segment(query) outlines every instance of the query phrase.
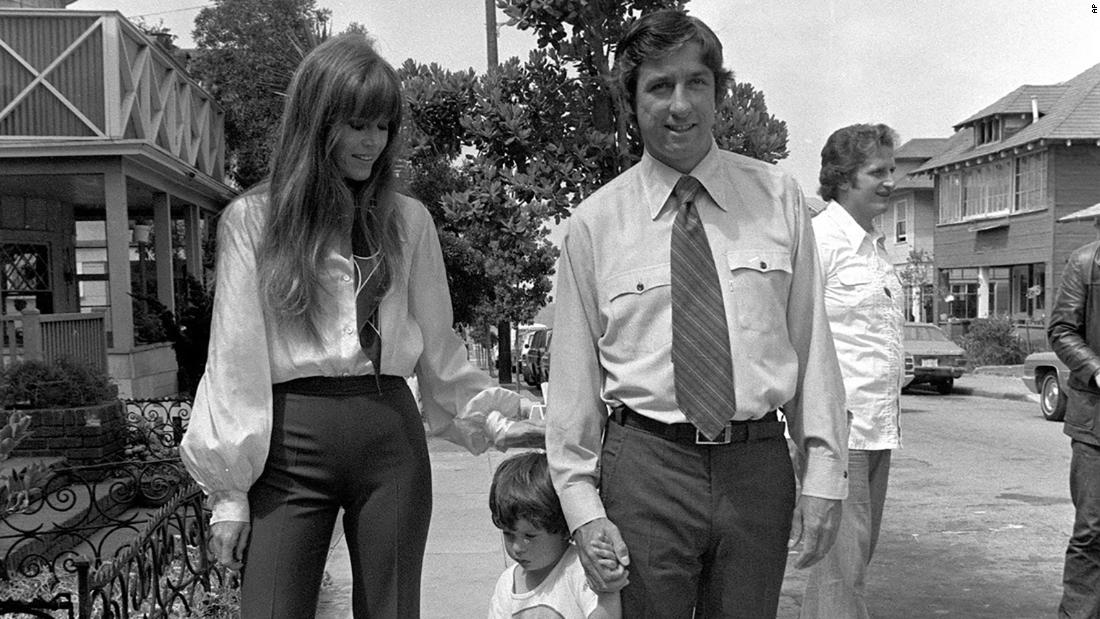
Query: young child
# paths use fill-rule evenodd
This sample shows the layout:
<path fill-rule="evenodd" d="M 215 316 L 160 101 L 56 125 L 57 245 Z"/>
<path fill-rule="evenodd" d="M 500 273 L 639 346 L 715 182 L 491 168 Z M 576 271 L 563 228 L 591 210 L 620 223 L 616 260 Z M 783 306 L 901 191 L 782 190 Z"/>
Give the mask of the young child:
<path fill-rule="evenodd" d="M 575 548 L 571 544 L 567 525 L 549 475 L 546 453 L 539 451 L 531 451 L 507 459 L 497 468 L 491 485 L 489 503 L 494 524 L 502 530 L 507 554 L 517 563 L 505 569 L 498 580 L 489 608 L 488 619 L 510 619 L 524 617 L 560 617 L 564 619 L 621 619 L 619 593 L 597 593 L 590 588 Z M 597 549 L 610 570 L 618 565 L 611 545 L 600 540 Z"/>

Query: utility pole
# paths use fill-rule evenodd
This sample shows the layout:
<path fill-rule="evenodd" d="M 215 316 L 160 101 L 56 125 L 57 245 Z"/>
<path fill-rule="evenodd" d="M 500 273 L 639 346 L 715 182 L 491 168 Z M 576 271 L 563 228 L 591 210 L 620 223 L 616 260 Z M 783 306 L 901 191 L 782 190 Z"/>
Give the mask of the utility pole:
<path fill-rule="evenodd" d="M 485 0 L 486 22 L 487 62 L 487 68 L 490 69 L 498 65 L 497 33 L 496 16 L 496 7 L 495 0 Z"/>
<path fill-rule="evenodd" d="M 511 321 L 502 320 L 497 322 L 498 344 L 498 354 L 497 363 L 498 377 L 501 383 L 511 382 L 513 370 L 517 369 L 512 355 L 514 346 L 517 340 L 512 337 Z M 498 66 L 497 26 L 496 21 L 496 7 L 495 0 L 485 0 L 487 57 L 487 72 Z M 519 391 L 519 371 L 515 373 L 516 390 Z"/>

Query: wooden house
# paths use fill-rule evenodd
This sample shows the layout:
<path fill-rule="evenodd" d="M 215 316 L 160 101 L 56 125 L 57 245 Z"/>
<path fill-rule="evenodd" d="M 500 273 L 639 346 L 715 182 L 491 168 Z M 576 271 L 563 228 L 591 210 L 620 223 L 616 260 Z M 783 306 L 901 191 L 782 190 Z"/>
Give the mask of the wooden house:
<path fill-rule="evenodd" d="M 935 275 L 933 265 L 934 251 L 933 242 L 936 212 L 932 179 L 926 176 L 916 176 L 909 174 L 943 151 L 947 143 L 947 138 L 916 138 L 899 145 L 894 152 L 896 169 L 893 177 L 895 183 L 887 211 L 875 219 L 875 227 L 884 234 L 886 249 L 902 282 L 906 303 L 906 317 L 908 321 L 934 322 L 933 286 Z"/>
<path fill-rule="evenodd" d="M 1100 64 L 1060 84 L 1022 86 L 956 125 L 943 151 L 912 172 L 916 175 L 925 175 L 933 181 L 936 211 L 934 231 L 935 281 L 934 310 L 938 322 L 965 323 L 973 318 L 1007 315 L 1022 325 L 1043 325 L 1063 266 L 1071 250 L 1096 238 L 1090 222 L 1058 222 L 1060 218 L 1100 201 Z"/>
<path fill-rule="evenodd" d="M 104 312 L 109 371 L 125 397 L 153 397 L 176 392 L 176 363 L 170 343 L 141 341 L 135 335 L 135 315 L 150 309 L 149 297 L 173 312 L 179 290 L 188 276 L 201 281 L 208 277 L 203 268 L 203 242 L 214 232 L 214 218 L 236 193 L 224 180 L 223 110 L 172 55 L 115 11 L 67 11 L 65 0 L 0 0 L 0 91 L 0 311 L 9 322 L 30 308 L 46 315 Z M 26 8 L 32 4 L 56 8 Z"/>

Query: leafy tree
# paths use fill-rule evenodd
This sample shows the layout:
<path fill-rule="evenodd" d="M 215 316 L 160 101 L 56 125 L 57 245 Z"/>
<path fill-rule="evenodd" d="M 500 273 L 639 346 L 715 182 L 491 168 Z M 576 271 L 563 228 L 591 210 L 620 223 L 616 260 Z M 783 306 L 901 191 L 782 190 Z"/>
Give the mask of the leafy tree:
<path fill-rule="evenodd" d="M 663 8 L 683 7 L 687 0 L 497 0 L 497 4 L 509 18 L 507 24 L 536 33 L 539 49 L 553 49 L 563 63 L 571 67 L 578 75 L 578 80 L 591 91 L 592 106 L 588 109 L 598 130 L 616 135 L 619 158 L 618 172 L 632 164 L 636 157 L 631 154 L 631 142 L 628 118 L 622 112 L 625 108 L 623 95 L 619 90 L 614 77 L 612 58 L 613 47 L 622 36 L 630 22 L 639 15 Z"/>
<path fill-rule="evenodd" d="M 483 254 L 456 227 L 448 225 L 442 199 L 446 194 L 468 190 L 470 182 L 457 166 L 462 146 L 461 118 L 473 104 L 473 86 L 477 76 L 472 70 L 454 73 L 442 69 L 436 64 L 420 65 L 409 59 L 398 69 L 408 107 L 401 133 L 405 140 L 408 165 L 401 167 L 401 177 L 409 191 L 426 205 L 437 225 L 452 296 L 456 323 L 471 325 L 477 323 L 476 308 L 478 300 L 490 294 L 491 283 L 485 278 Z"/>
<path fill-rule="evenodd" d="M 917 288 L 923 285 L 934 283 L 933 272 L 934 265 L 932 255 L 924 249 L 920 248 L 910 250 L 906 263 L 898 273 L 899 278 L 905 287 Z"/>
<path fill-rule="evenodd" d="M 750 83 L 742 82 L 734 82 L 718 109 L 714 131 L 718 147 L 727 150 L 772 163 L 785 158 L 789 155 L 787 148 L 788 135 L 786 124 L 768 113 L 763 93 L 755 90 Z"/>
<path fill-rule="evenodd" d="M 525 64 L 513 59 L 479 77 L 472 72 L 452 73 L 410 61 L 401 68 L 409 105 L 409 165 L 404 175 L 414 193 L 429 205 L 441 227 L 440 233 L 452 287 L 456 292 L 456 320 L 481 327 L 496 323 L 501 331 L 511 322 L 529 321 L 547 301 L 556 250 L 547 243 L 545 223 L 564 219 L 578 202 L 637 160 L 641 153 L 611 67 L 612 48 L 631 20 L 644 12 L 686 4 L 675 0 L 497 0 L 514 26 L 536 32 L 540 47 Z M 773 162 L 786 156 L 786 125 L 768 114 L 763 96 L 747 84 L 736 84 L 719 110 L 716 134 L 719 146 Z M 500 370 L 508 371 L 505 357 Z"/>
<path fill-rule="evenodd" d="M 632 165 L 640 154 L 640 143 L 630 124 L 629 112 L 615 79 L 612 55 L 614 46 L 632 21 L 643 14 L 666 8 L 685 8 L 688 0 L 498 0 L 498 4 L 510 18 L 507 24 L 536 33 L 540 49 L 551 49 L 580 76 L 579 80 L 592 90 L 590 108 L 594 124 L 598 129 L 616 134 L 619 157 L 619 171 Z M 750 83 L 734 82 L 717 112 L 715 135 L 719 147 L 773 163 L 788 156 L 786 124 L 768 113 L 763 94 L 755 90 Z"/>
<path fill-rule="evenodd" d="M 174 42 L 177 36 L 171 33 L 171 29 L 164 25 L 163 20 L 160 20 L 155 24 L 145 21 L 142 17 L 135 17 L 130 20 L 132 24 L 153 40 L 153 42 L 168 52 L 173 54 L 179 49 Z"/>
<path fill-rule="evenodd" d="M 283 107 L 283 97 L 294 70 L 306 53 L 330 35 L 330 10 L 316 8 L 315 0 L 214 0 L 213 5 L 202 9 L 196 18 L 193 36 L 198 49 L 188 68 L 226 110 L 225 131 L 229 177 L 240 187 L 248 187 L 265 177 L 272 144 Z"/>
<path fill-rule="evenodd" d="M 428 204 L 438 222 L 452 289 L 462 293 L 456 297 L 456 318 L 484 335 L 492 324 L 505 333 L 508 323 L 527 321 L 546 303 L 556 251 L 546 239 L 548 219 L 562 220 L 577 197 L 591 190 L 593 176 L 601 176 L 615 166 L 611 137 L 594 129 L 588 114 L 578 114 L 587 94 L 549 54 L 538 52 L 524 65 L 514 58 L 481 77 L 471 71 L 454 73 L 408 61 L 401 70 L 410 109 L 408 134 L 409 168 L 405 175 L 414 193 Z M 502 345 L 501 368 L 507 381 L 509 347 Z"/>

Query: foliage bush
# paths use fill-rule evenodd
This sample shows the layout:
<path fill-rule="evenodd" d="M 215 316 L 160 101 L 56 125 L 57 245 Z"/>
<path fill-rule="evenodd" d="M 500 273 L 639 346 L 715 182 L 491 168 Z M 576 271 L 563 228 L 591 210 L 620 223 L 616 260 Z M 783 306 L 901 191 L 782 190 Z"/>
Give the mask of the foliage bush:
<path fill-rule="evenodd" d="M 174 325 L 171 313 L 167 308 L 154 297 L 136 294 L 132 294 L 132 312 L 134 324 L 134 336 L 136 343 L 144 343 L 148 344 L 170 340 Z"/>
<path fill-rule="evenodd" d="M 28 360 L 11 365 L 0 374 L 0 407 L 26 409 L 75 407 L 99 404 L 117 398 L 117 387 L 103 371 L 85 362 L 63 358 L 50 363 Z"/>
<path fill-rule="evenodd" d="M 1027 354 L 1020 342 L 1011 319 L 1006 316 L 994 316 L 996 317 L 974 319 L 970 324 L 968 332 L 963 336 L 961 344 L 966 351 L 971 364 L 975 366 L 986 365 L 1007 365 L 1021 363 Z"/>
<path fill-rule="evenodd" d="M 176 298 L 177 313 L 171 338 L 173 342 L 178 369 L 178 387 L 181 393 L 194 393 L 205 368 L 212 319 L 214 290 L 212 286 L 206 286 L 193 276 L 188 275 Z"/>

